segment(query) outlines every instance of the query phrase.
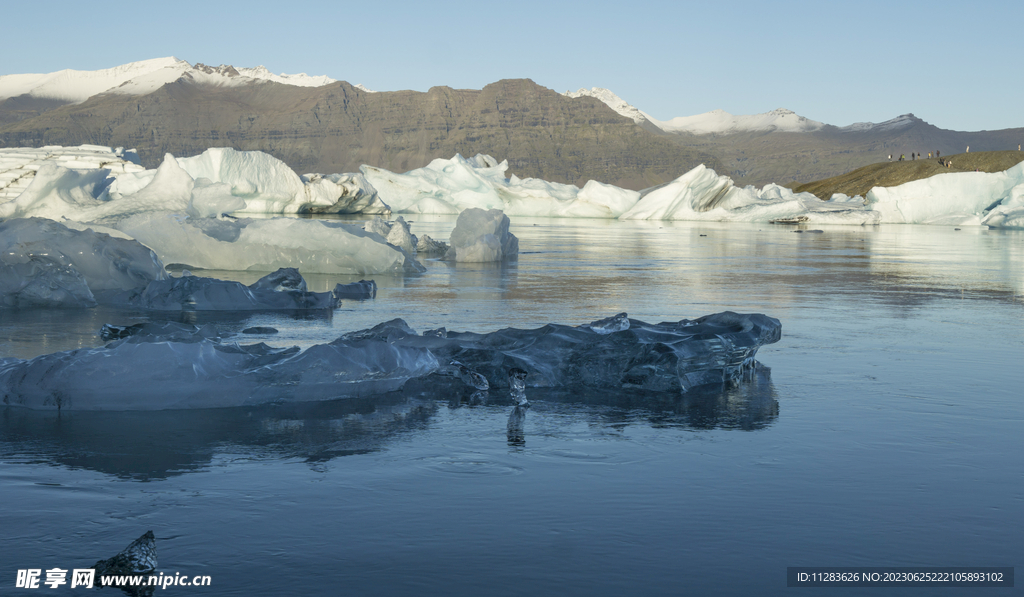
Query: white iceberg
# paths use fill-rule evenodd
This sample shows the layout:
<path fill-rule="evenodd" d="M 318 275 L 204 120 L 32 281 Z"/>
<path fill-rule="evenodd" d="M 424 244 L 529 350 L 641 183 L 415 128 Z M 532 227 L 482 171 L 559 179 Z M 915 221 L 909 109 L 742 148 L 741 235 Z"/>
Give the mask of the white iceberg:
<path fill-rule="evenodd" d="M 229 214 L 282 213 L 358 213 L 367 214 L 414 213 L 457 214 L 469 208 L 498 209 L 511 216 L 581 217 L 653 220 L 690 220 L 768 222 L 781 220 L 823 224 L 876 224 L 880 223 L 969 224 L 1020 228 L 1024 215 L 1012 189 L 1024 183 L 1024 166 L 1019 165 L 1001 173 L 948 173 L 894 187 L 873 189 L 863 198 L 836 195 L 830 202 L 777 185 L 737 187 L 730 178 L 700 165 L 666 184 L 639 193 L 590 180 L 584 187 L 505 175 L 509 163 L 484 155 L 435 160 L 427 166 L 400 174 L 364 165 L 360 174 L 298 175 L 278 159 L 263 153 L 214 148 L 194 157 L 178 158 L 168 155 L 157 170 L 144 170 L 130 162 L 131 152 L 93 146 L 74 148 L 0 149 L 0 218 L 35 216 L 89 222 L 107 222 L 155 211 L 167 211 L 204 219 Z M 409 252 L 418 244 L 412 234 L 390 241 Z M 386 240 L 393 230 L 379 231 Z"/>
<path fill-rule="evenodd" d="M 238 151 L 228 148 L 212 148 L 197 156 L 178 159 L 168 153 L 157 170 L 146 170 L 120 159 L 107 148 L 109 159 L 103 162 L 102 155 L 80 156 L 83 148 L 67 148 L 67 156 L 90 159 L 50 159 L 63 154 L 59 148 L 50 148 L 50 154 L 29 155 L 28 163 L 16 153 L 0 157 L 0 185 L 5 180 L 12 191 L 0 197 L 0 218 L 27 217 L 66 218 L 85 222 L 152 211 L 174 211 L 198 217 L 216 216 L 225 213 L 256 214 L 345 213 L 390 213 L 389 207 L 380 201 L 371 185 L 360 174 L 307 175 L 302 178 L 277 158 L 259 151 Z"/>
<path fill-rule="evenodd" d="M 880 213 L 880 221 L 887 223 L 908 223 L 962 225 L 976 225 L 984 223 L 989 226 L 1000 227 L 1017 222 L 1024 214 L 1018 201 L 1024 190 L 1024 161 L 1002 172 L 993 173 L 973 172 L 946 173 L 892 187 L 875 187 L 866 194 L 867 209 Z"/>
<path fill-rule="evenodd" d="M 230 148 L 211 148 L 196 156 L 176 159 L 168 153 L 160 169 L 129 173 L 117 177 L 108 190 L 109 199 L 114 202 L 133 197 L 152 184 L 161 169 L 171 168 L 169 161 L 173 161 L 192 181 L 181 179 L 176 184 L 177 194 L 189 197 L 193 204 L 192 215 L 213 216 L 223 213 L 260 214 L 335 213 L 388 213 L 389 209 L 378 199 L 372 186 L 359 174 L 309 174 L 301 177 L 279 159 L 260 151 L 240 151 Z M 185 209 L 175 203 L 164 206 L 165 210 Z M 169 181 L 157 185 L 166 192 L 170 190 Z"/>
<path fill-rule="evenodd" d="M 450 239 L 450 247 L 444 257 L 445 260 L 459 262 L 498 262 L 516 258 L 518 254 L 518 239 L 509 232 L 510 219 L 500 210 L 496 209 L 485 210 L 476 208 L 469 208 L 460 213 Z"/>
<path fill-rule="evenodd" d="M 499 209 L 510 215 L 564 217 L 614 218 L 619 216 L 640 198 L 638 192 L 590 181 L 583 189 L 571 185 L 532 179 L 506 178 L 507 161 L 498 162 L 494 157 L 479 154 L 468 159 L 457 154 L 449 160 L 436 159 L 427 166 L 401 174 L 370 166 L 362 166 L 361 171 L 381 199 L 395 212 L 410 213 L 457 214 L 469 208 Z"/>
<path fill-rule="evenodd" d="M 115 222 L 117 229 L 153 249 L 165 263 L 203 269 L 272 271 L 293 266 L 304 273 L 353 274 L 398 274 L 425 271 L 409 253 L 384 241 L 379 235 L 364 231 L 356 225 L 334 221 L 290 218 L 255 219 L 215 218 L 194 218 L 167 212 L 141 213 Z"/>
<path fill-rule="evenodd" d="M 619 219 L 650 220 L 692 220 L 766 222 L 784 219 L 798 218 L 815 223 L 858 224 L 876 223 L 878 214 L 864 210 L 863 205 L 823 202 L 811 193 L 795 193 L 787 188 L 772 183 L 759 190 L 752 186 L 737 187 L 729 177 L 720 175 L 713 170 L 700 165 L 671 182 L 647 191 L 633 207 L 621 215 Z"/>

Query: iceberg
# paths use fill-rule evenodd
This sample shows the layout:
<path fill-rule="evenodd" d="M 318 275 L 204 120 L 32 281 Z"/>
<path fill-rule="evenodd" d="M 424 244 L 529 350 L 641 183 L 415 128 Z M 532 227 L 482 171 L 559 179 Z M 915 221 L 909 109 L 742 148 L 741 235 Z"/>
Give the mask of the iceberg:
<path fill-rule="evenodd" d="M 176 264 L 193 269 L 275 271 L 281 268 L 294 267 L 305 273 L 352 274 L 399 274 L 421 272 L 426 269 L 406 251 L 389 244 L 377 234 L 365 231 L 355 225 L 335 221 L 291 218 L 255 219 L 217 218 L 194 218 L 167 212 L 152 212 L 134 215 L 112 223 L 117 229 L 153 249 L 165 263 Z"/>
<path fill-rule="evenodd" d="M 366 280 L 346 285 L 338 284 L 332 292 L 313 293 L 307 291 L 306 283 L 297 268 L 281 268 L 248 286 L 236 282 L 196 276 L 186 271 L 181 278 L 171 278 L 155 253 L 135 240 L 119 238 L 91 229 L 77 230 L 56 222 L 39 218 L 0 221 L 0 308 L 89 308 L 99 303 L 143 310 L 170 311 L 233 310 L 334 310 L 342 299 L 363 300 L 376 297 L 376 282 Z"/>
<path fill-rule="evenodd" d="M 511 328 L 485 334 L 436 330 L 418 334 L 399 318 L 301 351 L 297 347 L 273 348 L 263 343 L 247 345 L 224 341 L 220 332 L 208 324 L 202 328 L 180 324 L 143 324 L 127 327 L 105 326 L 104 338 L 117 338 L 103 347 L 58 352 L 28 360 L 0 359 L 0 395 L 5 405 L 47 410 L 153 410 L 225 407 L 275 402 L 305 402 L 380 395 L 401 389 L 412 379 L 422 391 L 444 393 L 455 378 L 475 390 L 506 388 L 522 403 L 526 387 L 681 393 L 710 384 L 732 384 L 755 367 L 758 347 L 781 339 L 780 321 L 764 315 L 724 312 L 692 320 L 651 324 L 631 319 L 616 332 L 602 322 L 583 326 L 551 324 L 530 331 Z"/>
<path fill-rule="evenodd" d="M 120 293 L 104 298 L 103 302 L 129 308 L 156 311 L 213 311 L 294 310 L 299 311 L 332 310 L 340 306 L 340 296 L 334 292 L 307 292 L 305 281 L 296 268 L 282 268 L 247 286 L 238 282 L 195 276 L 187 271 L 182 277 L 153 281 L 141 292 Z"/>
<path fill-rule="evenodd" d="M 759 190 L 752 186 L 737 187 L 729 177 L 717 174 L 714 170 L 700 165 L 669 183 L 647 190 L 636 204 L 619 217 L 624 220 L 689 220 L 766 222 L 799 218 L 805 222 L 825 224 L 878 224 L 878 214 L 865 209 L 861 204 L 823 202 L 811 193 L 795 193 L 787 188 L 772 183 Z"/>
<path fill-rule="evenodd" d="M 96 586 L 101 586 L 102 579 L 106 577 L 132 575 L 153 574 L 158 566 L 155 534 L 150 530 L 142 535 L 113 557 L 98 561 L 93 566 Z M 139 591 L 139 587 L 125 584 L 123 588 L 125 593 L 133 595 L 142 594 L 152 594 L 152 591 Z M 105 585 L 109 586 L 123 586 L 121 585 Z"/>
<path fill-rule="evenodd" d="M 384 215 L 399 213 L 459 214 L 467 209 L 500 210 L 511 216 L 614 218 L 629 220 L 682 220 L 763 222 L 798 221 L 814 224 L 843 224 L 866 225 L 888 223 L 987 225 L 993 227 L 1022 227 L 1024 212 L 1014 200 L 1014 188 L 1024 183 L 1024 166 L 1019 165 L 1000 173 L 947 173 L 893 187 L 875 187 L 863 197 L 834 196 L 830 202 L 771 183 L 762 188 L 736 186 L 732 179 L 700 165 L 668 183 L 638 192 L 590 180 L 583 187 L 508 175 L 508 163 L 480 153 L 471 158 L 434 159 L 429 165 L 401 174 L 366 165 L 358 173 L 298 175 L 280 160 L 262 152 L 212 148 L 194 157 L 176 158 L 168 153 L 158 169 L 145 170 L 132 162 L 132 151 L 85 145 L 77 148 L 0 149 L 0 218 L 35 217 L 106 223 L 154 212 L 168 212 L 197 218 L 216 218 L 224 215 L 330 213 Z M 419 248 L 413 235 L 388 240 L 410 253 Z M 386 231 L 375 230 L 385 239 L 403 231 L 389 226 Z M 425 252 L 443 252 L 439 247 L 424 243 Z"/>
<path fill-rule="evenodd" d="M 892 187 L 875 187 L 868 192 L 865 198 L 868 209 L 879 213 L 881 222 L 959 225 L 978 225 L 983 223 L 995 227 L 1014 227 L 1019 219 L 1024 216 L 1024 211 L 1020 211 L 1019 200 L 1024 193 L 1024 161 L 1004 171 L 996 173 L 968 172 L 946 173 Z"/>
<path fill-rule="evenodd" d="M 104 291 L 128 291 L 145 287 L 152 282 L 165 280 L 169 277 L 160 260 L 152 250 L 133 240 L 114 237 L 91 229 L 77 230 L 56 222 L 40 218 L 0 221 L 0 307 L 90 307 L 96 304 L 95 295 Z"/>
<path fill-rule="evenodd" d="M 108 155 L 94 156 L 81 148 L 49 148 L 51 155 L 32 154 L 18 159 L 0 154 L 0 177 L 21 180 L 16 196 L 0 197 L 0 218 L 39 216 L 53 219 L 66 218 L 86 222 L 153 211 L 173 211 L 199 217 L 210 217 L 226 213 L 257 214 L 346 213 L 390 213 L 388 206 L 381 202 L 372 186 L 361 174 L 308 175 L 301 177 L 278 159 L 259 151 L 239 151 L 229 148 L 213 148 L 193 157 L 177 158 L 167 153 L 157 170 L 146 170 L 118 158 L 113 150 L 107 149 Z M 64 157 L 63 149 L 72 158 L 86 152 L 91 159 L 51 159 Z"/>
<path fill-rule="evenodd" d="M 460 213 L 450 239 L 450 247 L 444 256 L 445 260 L 459 262 L 499 262 L 516 258 L 518 254 L 518 239 L 509 232 L 510 219 L 499 209 L 484 210 L 476 208 L 469 208 Z"/>
<path fill-rule="evenodd" d="M 576 186 L 533 179 L 506 178 L 507 161 L 498 162 L 494 157 L 480 154 L 468 159 L 457 154 L 449 160 L 435 159 L 427 166 L 401 174 L 370 166 L 361 167 L 362 174 L 393 212 L 441 214 L 457 214 L 469 208 L 499 209 L 510 215 L 565 217 L 615 218 L 639 199 L 638 192 L 591 181 L 581 189 Z"/>

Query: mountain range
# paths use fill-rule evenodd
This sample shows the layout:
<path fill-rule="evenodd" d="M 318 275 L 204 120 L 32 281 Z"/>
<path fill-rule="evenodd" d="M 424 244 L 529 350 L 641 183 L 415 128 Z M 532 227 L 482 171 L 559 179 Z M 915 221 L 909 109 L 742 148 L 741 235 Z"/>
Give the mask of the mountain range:
<path fill-rule="evenodd" d="M 606 89 L 594 88 L 561 94 L 525 79 L 499 81 L 476 91 L 437 87 L 426 91 L 378 92 L 323 76 L 273 74 L 265 68 L 212 67 L 164 57 L 97 71 L 60 71 L 56 73 L 0 76 L 0 147 L 95 144 L 136 148 L 145 165 L 154 167 L 167 152 L 186 157 L 217 146 L 266 151 L 300 172 L 350 172 L 365 164 L 402 172 L 425 165 L 435 158 L 483 153 L 507 160 L 512 174 L 580 185 L 592 179 L 636 190 L 661 184 L 702 163 L 745 184 L 808 182 L 838 175 L 894 155 L 940 151 L 945 154 L 962 152 L 967 145 L 978 151 L 1015 149 L 1024 139 L 1024 129 L 974 132 L 945 131 L 909 114 L 884 122 L 838 127 L 810 120 L 785 109 L 741 117 L 720 111 L 659 121 Z"/>

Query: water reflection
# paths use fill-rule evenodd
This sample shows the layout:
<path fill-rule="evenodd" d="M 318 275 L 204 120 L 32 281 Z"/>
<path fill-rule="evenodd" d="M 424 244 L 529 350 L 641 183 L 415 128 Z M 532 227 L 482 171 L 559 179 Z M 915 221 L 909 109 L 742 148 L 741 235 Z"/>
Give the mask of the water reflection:
<path fill-rule="evenodd" d="M 670 427 L 699 430 L 722 429 L 753 431 L 766 428 L 776 420 L 779 414 L 778 396 L 772 382 L 770 368 L 758 363 L 755 367 L 744 372 L 744 377 L 739 383 L 701 386 L 681 395 L 613 391 L 593 392 L 583 395 L 574 393 L 531 390 L 531 400 L 564 403 L 581 402 L 602 409 L 592 409 L 592 416 L 607 426 L 619 426 L 644 421 L 654 427 Z"/>
<path fill-rule="evenodd" d="M 373 398 L 241 408 L 142 412 L 73 412 L 57 413 L 8 407 L 0 411 L 0 451 L 6 457 L 25 462 L 43 461 L 72 468 L 89 469 L 127 479 L 144 480 L 164 478 L 202 469 L 211 462 L 218 452 L 229 447 L 253 453 L 255 457 L 301 459 L 309 463 L 328 461 L 341 456 L 377 451 L 392 437 L 421 426 L 437 411 L 437 405 L 395 393 Z"/>
<path fill-rule="evenodd" d="M 0 411 L 0 453 L 6 461 L 28 463 L 46 463 L 70 468 L 91 470 L 125 479 L 144 481 L 165 478 L 205 469 L 220 452 L 248 452 L 253 458 L 300 459 L 312 466 L 345 456 L 379 451 L 404 434 L 415 432 L 439 434 L 452 433 L 452 429 L 432 426 L 440 409 L 484 409 L 485 421 L 497 431 L 507 413 L 506 438 L 510 445 L 524 447 L 531 428 L 526 417 L 528 404 L 511 396 L 508 390 L 479 391 L 451 377 L 451 387 L 439 389 L 438 385 L 370 398 L 241 408 L 142 412 L 66 412 L 38 411 L 8 407 Z M 768 368 L 758 366 L 744 381 L 732 386 L 698 388 L 682 396 L 634 393 L 530 389 L 530 400 L 538 409 L 531 417 L 537 422 L 553 409 L 594 426 L 613 427 L 642 424 L 660 428 L 759 430 L 771 424 L 780 412 Z"/>
<path fill-rule="evenodd" d="M 527 410 L 530 405 L 521 406 L 516 404 L 511 412 L 508 419 L 506 428 L 507 430 L 507 441 L 510 446 L 525 446 L 525 437 L 524 428 Z"/>

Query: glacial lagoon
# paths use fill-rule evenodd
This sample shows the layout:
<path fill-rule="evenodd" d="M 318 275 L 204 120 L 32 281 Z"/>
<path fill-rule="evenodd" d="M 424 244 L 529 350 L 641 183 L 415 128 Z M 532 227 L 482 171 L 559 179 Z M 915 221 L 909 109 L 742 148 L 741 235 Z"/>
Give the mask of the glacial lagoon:
<path fill-rule="evenodd" d="M 252 342 L 307 347 L 401 316 L 417 332 L 437 328 L 480 332 L 557 323 L 580 325 L 622 312 L 647 322 L 676 321 L 728 310 L 769 315 L 782 321 L 782 340 L 757 352 L 761 368 L 733 388 L 709 388 L 670 398 L 580 391 L 526 391 L 530 405 L 517 438 L 507 431 L 513 403 L 506 389 L 477 394 L 456 386 L 444 396 L 415 390 L 369 399 L 230 409 L 145 412 L 53 412 L 0 408 L 1 577 L 5 594 L 74 593 L 82 589 L 12 589 L 18 568 L 82 568 L 111 556 L 147 530 L 155 532 L 161 572 L 212 576 L 211 587 L 169 589 L 176 594 L 437 595 L 727 595 L 836 594 L 832 589 L 786 589 L 787 566 L 1013 566 L 1022 562 L 1024 517 L 1024 231 L 906 225 L 805 227 L 763 224 L 512 218 L 521 256 L 511 264 L 453 264 L 425 259 L 425 273 L 377 277 L 377 299 L 345 302 L 331 317 L 275 314 L 183 314 L 177 321 L 212 323 L 235 332 L 259 325 L 279 332 L 251 337 Z M 128 325 L 155 316 L 100 308 L 84 310 L 0 312 L 0 356 L 21 358 L 102 343 L 97 333 L 102 324 Z M 413 232 L 447 239 L 455 217 L 414 215 Z M 308 275 L 310 290 L 322 291 L 360 277 Z M 264 273 L 206 271 L 206 275 L 252 283 Z M 903 594 L 904 590 L 843 589 L 845 595 Z M 984 595 L 1012 594 L 1013 589 L 984 589 Z"/>

